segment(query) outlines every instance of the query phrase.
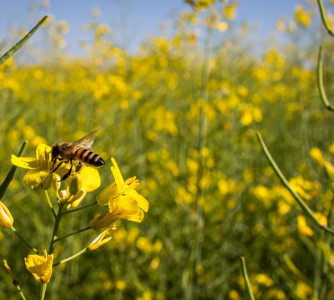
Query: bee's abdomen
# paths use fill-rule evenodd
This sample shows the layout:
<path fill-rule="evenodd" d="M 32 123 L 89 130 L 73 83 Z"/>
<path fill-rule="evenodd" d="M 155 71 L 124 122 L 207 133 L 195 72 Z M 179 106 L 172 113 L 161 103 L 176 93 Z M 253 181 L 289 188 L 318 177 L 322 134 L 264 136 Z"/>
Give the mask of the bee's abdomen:
<path fill-rule="evenodd" d="M 75 153 L 75 160 L 78 160 L 83 162 L 97 167 L 101 166 L 105 164 L 104 160 L 97 154 L 91 151 L 87 150 L 83 148 L 79 148 Z"/>

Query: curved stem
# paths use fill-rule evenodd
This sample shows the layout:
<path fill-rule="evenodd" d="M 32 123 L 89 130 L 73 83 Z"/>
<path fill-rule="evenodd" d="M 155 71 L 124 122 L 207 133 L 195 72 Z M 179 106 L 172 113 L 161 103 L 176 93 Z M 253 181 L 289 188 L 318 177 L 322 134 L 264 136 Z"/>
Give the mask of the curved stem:
<path fill-rule="evenodd" d="M 62 213 L 63 215 L 73 213 L 87 208 L 91 207 L 98 204 L 97 203 L 95 200 L 94 202 L 80 207 L 78 208 L 69 210 Z"/>
<path fill-rule="evenodd" d="M 44 190 L 45 198 L 46 196 L 47 203 L 50 209 L 52 214 L 53 214 L 53 215 L 56 220 L 56 216 L 57 217 L 51 201 L 47 190 Z"/>
<path fill-rule="evenodd" d="M 334 33 L 332 29 L 330 27 L 327 21 L 327 19 L 325 13 L 324 7 L 322 1 L 323 0 L 317 0 L 318 5 L 322 21 L 324 26 L 329 34 L 334 37 Z"/>
<path fill-rule="evenodd" d="M 84 248 L 78 252 L 71 256 L 67 258 L 53 264 L 53 268 L 54 267 L 67 262 L 79 256 L 85 252 L 87 251 L 88 247 L 86 247 Z"/>
<path fill-rule="evenodd" d="M 16 230 L 12 225 L 11 229 L 22 242 L 30 249 L 34 252 L 39 255 L 42 255 L 39 251 L 28 243 Z"/>
<path fill-rule="evenodd" d="M 2 199 L 9 185 L 13 178 L 17 168 L 17 166 L 12 166 L 3 182 L 2 183 L 0 187 L 0 199 Z M 17 156 L 20 157 L 24 152 L 27 146 L 28 142 L 25 140 L 22 145 Z"/>
<path fill-rule="evenodd" d="M 240 259 L 241 267 L 242 271 L 246 286 L 247 290 L 247 293 L 250 300 L 255 300 L 251 287 L 250 282 L 248 276 L 246 265 L 245 259 L 244 257 L 240 257 Z"/>
<path fill-rule="evenodd" d="M 288 181 L 283 174 L 272 157 L 262 138 L 260 133 L 258 131 L 257 133 L 257 137 L 260 143 L 266 157 L 276 174 L 279 178 L 284 186 L 288 189 L 291 194 L 295 199 L 301 208 L 304 212 L 319 228 L 328 232 L 334 235 L 334 231 L 323 224 L 321 224 L 314 214 L 313 212 L 306 204 L 302 199 L 293 189 L 290 185 Z"/>
<path fill-rule="evenodd" d="M 325 90 L 323 82 L 323 61 L 322 56 L 323 58 L 322 51 L 322 46 L 319 47 L 319 48 L 317 64 L 317 81 L 320 97 L 326 109 L 327 109 L 330 111 L 334 111 L 334 107 L 329 103 Z"/>
<path fill-rule="evenodd" d="M 54 242 L 55 243 L 59 242 L 61 240 L 73 235 L 78 234 L 82 232 L 86 231 L 93 228 L 89 227 L 86 227 L 84 228 L 79 230 L 65 235 L 55 239 Z"/>
<path fill-rule="evenodd" d="M 18 43 L 17 43 L 9 50 L 2 56 L 0 58 L 0 65 L 5 62 L 8 58 L 15 54 L 23 45 L 35 32 L 47 19 L 49 17 L 45 16 L 26 34 Z"/>

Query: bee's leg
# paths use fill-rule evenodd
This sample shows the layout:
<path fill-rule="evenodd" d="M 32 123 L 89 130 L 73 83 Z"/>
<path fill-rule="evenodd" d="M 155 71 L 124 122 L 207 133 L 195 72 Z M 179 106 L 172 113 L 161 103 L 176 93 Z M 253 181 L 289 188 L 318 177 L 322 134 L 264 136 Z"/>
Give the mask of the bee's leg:
<path fill-rule="evenodd" d="M 52 168 L 50 172 L 55 172 L 64 162 L 65 161 L 61 161 L 53 170 Z"/>
<path fill-rule="evenodd" d="M 83 165 L 82 162 L 79 162 L 79 163 L 76 167 L 75 171 L 78 172 L 79 172 Z"/>
<path fill-rule="evenodd" d="M 52 160 L 53 164 L 50 170 L 50 172 L 53 172 L 53 168 L 54 168 L 57 161 L 57 157 L 56 157 L 52 158 Z"/>
<path fill-rule="evenodd" d="M 73 167 L 73 163 L 71 159 L 70 162 L 71 166 L 69 170 L 61 179 L 61 181 L 64 181 L 65 180 L 71 175 Z"/>

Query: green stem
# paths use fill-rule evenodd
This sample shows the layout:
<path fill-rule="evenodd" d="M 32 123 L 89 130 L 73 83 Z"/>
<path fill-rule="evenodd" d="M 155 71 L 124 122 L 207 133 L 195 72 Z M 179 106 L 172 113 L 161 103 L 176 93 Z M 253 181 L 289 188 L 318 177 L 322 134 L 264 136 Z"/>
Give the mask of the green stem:
<path fill-rule="evenodd" d="M 78 234 L 82 232 L 86 231 L 93 228 L 89 227 L 86 227 L 84 228 L 79 230 L 65 235 L 55 239 L 54 242 L 55 243 L 59 242 L 61 240 L 73 235 Z"/>
<path fill-rule="evenodd" d="M 55 211 L 54 209 L 51 201 L 47 190 L 44 190 L 45 198 L 46 196 L 47 203 L 55 219 L 56 219 L 57 216 Z"/>
<path fill-rule="evenodd" d="M 62 210 L 64 206 L 65 205 L 61 203 L 60 202 L 58 211 L 56 215 L 54 227 L 53 232 L 51 238 L 48 254 L 49 255 L 53 254 L 54 250 L 55 242 L 56 241 L 60 223 L 61 218 L 62 214 Z M 43 281 L 40 292 L 40 296 L 39 298 L 40 300 L 44 300 L 47 286 L 47 283 L 44 283 Z"/>
<path fill-rule="evenodd" d="M 3 182 L 2 183 L 0 187 L 0 199 L 2 199 L 9 185 L 13 178 L 17 168 L 17 166 L 12 166 Z M 27 146 L 28 142 L 26 141 L 24 141 L 21 147 L 17 156 L 20 157 L 24 152 Z"/>
<path fill-rule="evenodd" d="M 29 248 L 34 252 L 39 255 L 42 255 L 38 250 L 30 245 L 16 230 L 12 225 L 11 229 L 22 242 Z"/>
<path fill-rule="evenodd" d="M 49 251 L 48 253 L 49 255 L 53 254 L 54 250 L 54 248 L 57 238 L 58 231 L 62 214 L 62 210 L 64 206 L 64 204 L 59 204 L 59 208 L 58 213 L 57 213 L 54 227 L 53 232 L 50 243 Z"/>
<path fill-rule="evenodd" d="M 91 207 L 98 204 L 97 203 L 95 200 L 94 202 L 80 207 L 78 208 L 69 210 L 62 213 L 63 215 L 76 212 L 87 208 Z"/>
<path fill-rule="evenodd" d="M 288 189 L 291 194 L 295 199 L 301 208 L 304 212 L 319 228 L 328 232 L 334 235 L 334 231 L 323 224 L 321 224 L 312 211 L 301 198 L 293 189 L 288 182 L 288 181 L 283 174 L 272 157 L 262 138 L 260 133 L 258 131 L 257 133 L 257 137 L 265 154 L 267 159 L 284 186 Z"/>
<path fill-rule="evenodd" d="M 67 258 L 53 264 L 53 268 L 54 267 L 67 262 L 79 256 L 85 252 L 87 251 L 88 247 L 86 247 L 84 248 L 78 252 L 71 256 Z"/>
<path fill-rule="evenodd" d="M 22 300 L 26 300 L 26 299 L 22 291 L 20 286 L 18 285 L 20 284 L 15 284 L 18 292 Z"/>
<path fill-rule="evenodd" d="M 13 273 L 6 260 L 4 259 L 3 261 L 4 267 L 8 274 L 12 279 L 12 282 L 13 284 L 16 288 L 22 300 L 26 300 L 26 299 L 17 279 L 14 273 Z"/>
<path fill-rule="evenodd" d="M 327 21 L 327 19 L 325 13 L 324 7 L 322 1 L 323 0 L 317 0 L 318 5 L 322 21 L 324 26 L 329 34 L 334 37 L 334 33 L 330 27 Z"/>
<path fill-rule="evenodd" d="M 240 257 L 241 267 L 242 271 L 246 286 L 247 290 L 247 293 L 250 300 L 255 300 L 251 287 L 250 282 L 248 276 L 246 265 L 245 259 L 244 257 Z"/>
<path fill-rule="evenodd" d="M 47 285 L 48 284 L 43 282 L 41 287 L 40 294 L 40 299 L 43 300 L 45 297 L 46 289 Z"/>
<path fill-rule="evenodd" d="M 35 32 L 47 19 L 49 17 L 45 16 L 27 33 L 29 34 L 26 35 L 17 43 L 3 55 L 0 59 L 0 65 L 4 63 L 7 59 L 16 53 L 23 45 Z"/>
<path fill-rule="evenodd" d="M 323 82 L 323 61 L 322 46 L 319 47 L 319 48 L 317 64 L 317 81 L 320 97 L 326 109 L 327 109 L 330 111 L 334 111 L 334 107 L 329 103 L 325 90 Z"/>

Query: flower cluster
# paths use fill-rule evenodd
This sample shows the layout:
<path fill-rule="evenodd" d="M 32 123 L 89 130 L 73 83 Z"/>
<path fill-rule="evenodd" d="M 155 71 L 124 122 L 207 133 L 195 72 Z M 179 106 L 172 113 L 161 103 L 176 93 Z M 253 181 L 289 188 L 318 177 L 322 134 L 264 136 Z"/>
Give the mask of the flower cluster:
<path fill-rule="evenodd" d="M 54 190 L 59 207 L 58 213 L 56 213 L 49 198 L 49 204 L 56 218 L 56 225 L 60 220 L 61 214 L 78 211 L 78 206 L 88 193 L 92 192 L 99 188 L 101 184 L 101 179 L 98 170 L 88 165 L 84 165 L 79 168 L 73 168 L 69 177 L 62 181 L 63 176 L 68 173 L 72 163 L 65 161 L 60 161 L 58 167 L 51 156 L 51 147 L 44 144 L 39 144 L 36 150 L 36 157 L 20 157 L 12 155 L 11 159 L 12 165 L 29 170 L 24 176 L 23 180 L 26 185 L 33 189 L 39 187 L 45 190 L 47 196 L 50 189 Z M 122 219 L 137 222 L 142 222 L 145 213 L 149 208 L 148 200 L 146 199 L 135 190 L 139 186 L 139 181 L 134 177 L 124 180 L 120 170 L 114 158 L 111 158 L 112 164 L 111 171 L 114 177 L 115 181 L 108 186 L 97 195 L 95 203 L 101 206 L 108 206 L 108 210 L 97 216 L 89 222 L 88 227 L 83 230 L 92 229 L 97 230 L 101 228 L 108 227 L 104 231 L 97 236 L 84 250 L 95 250 L 111 240 L 110 232 L 115 228 L 114 224 L 117 220 Z M 37 254 L 30 254 L 25 260 L 26 269 L 31 272 L 36 280 L 45 283 L 49 283 L 52 273 L 54 255 L 53 251 L 56 238 L 54 234 L 49 253 L 44 249 L 43 255 Z M 13 222 L 13 218 L 5 205 L 0 201 L 0 226 L 7 228 L 12 227 Z M 66 205 L 67 211 L 63 212 L 63 210 Z"/>

